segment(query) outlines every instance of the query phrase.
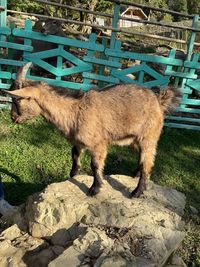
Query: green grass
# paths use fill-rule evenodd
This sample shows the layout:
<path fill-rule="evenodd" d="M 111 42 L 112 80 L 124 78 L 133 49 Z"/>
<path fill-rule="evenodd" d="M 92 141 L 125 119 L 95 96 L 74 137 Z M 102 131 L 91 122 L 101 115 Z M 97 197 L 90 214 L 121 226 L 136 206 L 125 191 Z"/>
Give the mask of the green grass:
<path fill-rule="evenodd" d="M 13 124 L 8 111 L 0 111 L 0 171 L 4 184 L 6 198 L 11 203 L 15 205 L 19 204 L 25 201 L 28 196 L 43 189 L 47 184 L 66 180 L 69 176 L 71 165 L 71 146 L 62 135 L 52 126 L 40 118 L 22 125 Z M 189 214 L 189 204 L 199 209 L 200 205 L 200 132 L 196 131 L 184 130 L 165 128 L 159 141 L 157 154 L 151 179 L 156 183 L 173 188 L 185 193 L 187 200 L 186 218 L 188 230 L 187 236 L 181 249 L 181 253 L 188 266 L 200 266 L 200 238 L 199 234 L 200 230 L 200 217 Z M 108 157 L 106 162 L 105 173 L 110 174 L 118 173 L 132 175 L 137 163 L 137 156 L 129 147 L 116 147 L 114 146 L 109 149 Z M 90 165 L 90 156 L 86 154 L 82 156 L 83 173 L 91 174 Z"/>

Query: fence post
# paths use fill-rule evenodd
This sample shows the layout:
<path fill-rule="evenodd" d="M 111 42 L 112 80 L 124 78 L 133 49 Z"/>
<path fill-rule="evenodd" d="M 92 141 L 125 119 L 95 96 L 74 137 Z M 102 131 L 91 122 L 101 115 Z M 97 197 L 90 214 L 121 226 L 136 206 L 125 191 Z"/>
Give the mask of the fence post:
<path fill-rule="evenodd" d="M 0 27 L 6 27 L 6 23 L 7 9 L 7 0 L 0 0 Z"/>
<path fill-rule="evenodd" d="M 188 41 L 187 54 L 186 60 L 190 60 L 193 52 L 194 44 L 196 36 L 196 32 L 194 31 L 192 31 Z M 193 19 L 192 28 L 197 29 L 198 29 L 198 25 L 199 15 L 194 15 Z"/>
<path fill-rule="evenodd" d="M 114 5 L 114 14 L 112 22 L 112 28 L 118 28 L 119 17 L 120 13 L 119 15 L 120 11 L 120 4 L 116 3 Z M 116 32 L 114 31 L 113 30 L 111 34 L 111 38 L 110 47 L 111 49 L 115 47 L 116 36 Z"/>
<path fill-rule="evenodd" d="M 0 0 L 0 27 L 6 27 L 6 23 L 7 9 L 7 0 Z M 6 36 L 4 35 L 0 35 L 0 41 L 6 41 Z M 0 105 L 2 108 L 4 107 L 8 105 L 2 105 L 0 103 Z M 1 68 L 1 64 L 0 67 L 0 73 L 2 69 Z M 0 79 L 0 84 L 2 81 L 2 79 Z M 0 56 L 2 56 L 1 53 Z"/>
<path fill-rule="evenodd" d="M 192 31 L 188 41 L 187 52 L 186 58 L 185 61 L 190 61 L 192 57 L 194 45 L 195 40 L 196 36 L 196 32 L 194 31 Z M 185 85 L 187 81 L 187 79 L 185 78 L 182 79 L 181 88 L 182 90 L 184 94 L 183 93 L 182 101 L 188 99 L 188 93 L 185 93 L 184 91 Z M 192 28 L 198 29 L 198 25 L 199 15 L 194 15 L 193 19 Z M 186 106 L 185 104 L 181 104 L 180 106 L 181 108 L 185 108 Z M 187 67 L 186 69 L 185 67 L 184 72 L 188 72 L 190 71 Z"/>

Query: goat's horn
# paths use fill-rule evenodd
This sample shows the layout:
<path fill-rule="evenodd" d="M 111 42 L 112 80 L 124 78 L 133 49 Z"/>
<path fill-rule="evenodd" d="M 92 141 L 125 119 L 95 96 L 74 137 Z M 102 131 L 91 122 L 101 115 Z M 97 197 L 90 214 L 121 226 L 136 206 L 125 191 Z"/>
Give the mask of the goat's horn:
<path fill-rule="evenodd" d="M 25 80 L 26 74 L 28 70 L 32 63 L 33 62 L 29 62 L 25 64 L 26 65 L 21 66 L 16 75 L 15 84 L 15 86 L 16 84 L 18 88 L 21 88 L 23 84 L 23 83 Z"/>
<path fill-rule="evenodd" d="M 3 93 L 7 93 L 7 90 L 1 89 L 0 90 L 0 94 Z"/>

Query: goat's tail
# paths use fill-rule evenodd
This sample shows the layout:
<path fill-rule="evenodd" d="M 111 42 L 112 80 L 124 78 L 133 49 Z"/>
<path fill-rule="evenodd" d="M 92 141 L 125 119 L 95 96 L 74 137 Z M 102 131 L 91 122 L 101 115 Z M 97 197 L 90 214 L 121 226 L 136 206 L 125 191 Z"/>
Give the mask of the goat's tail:
<path fill-rule="evenodd" d="M 171 86 L 170 86 L 166 89 L 161 91 L 158 97 L 158 100 L 160 104 L 161 108 L 165 114 L 166 113 L 167 113 L 174 110 L 179 104 L 180 102 L 181 92 L 177 89 Z"/>

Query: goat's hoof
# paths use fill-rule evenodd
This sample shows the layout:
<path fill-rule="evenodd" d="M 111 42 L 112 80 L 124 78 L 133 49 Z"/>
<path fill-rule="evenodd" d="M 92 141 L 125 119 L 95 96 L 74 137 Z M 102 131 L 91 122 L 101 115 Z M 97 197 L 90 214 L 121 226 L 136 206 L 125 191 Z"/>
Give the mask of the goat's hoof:
<path fill-rule="evenodd" d="M 72 178 L 80 173 L 80 169 L 76 169 L 78 170 L 71 170 L 70 175 L 71 179 Z"/>
<path fill-rule="evenodd" d="M 137 188 L 130 193 L 130 198 L 138 198 L 142 195 L 143 191 Z"/>
<path fill-rule="evenodd" d="M 136 179 L 140 178 L 141 174 L 141 172 L 139 171 L 135 171 L 134 175 L 133 173 L 133 178 Z"/>
<path fill-rule="evenodd" d="M 100 189 L 97 187 L 91 186 L 88 191 L 87 195 L 92 197 L 99 193 Z"/>

